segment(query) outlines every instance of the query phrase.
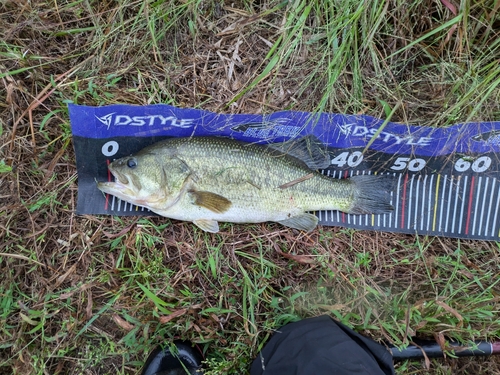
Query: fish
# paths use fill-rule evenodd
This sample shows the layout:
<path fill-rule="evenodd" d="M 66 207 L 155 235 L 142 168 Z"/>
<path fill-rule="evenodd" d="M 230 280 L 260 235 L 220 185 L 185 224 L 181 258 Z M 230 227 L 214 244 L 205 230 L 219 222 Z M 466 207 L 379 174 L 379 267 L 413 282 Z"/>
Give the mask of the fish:
<path fill-rule="evenodd" d="M 346 179 L 333 179 L 322 174 L 317 170 L 329 162 L 328 154 L 313 137 L 277 144 L 263 145 L 219 137 L 190 137 L 186 138 L 170 138 L 151 145 L 132 155 L 120 158 L 110 163 L 108 167 L 115 181 L 97 182 L 97 188 L 106 194 L 111 194 L 124 201 L 147 208 L 162 216 L 173 219 L 192 222 L 204 231 L 215 233 L 219 232 L 219 222 L 246 223 L 276 222 L 288 227 L 309 232 L 317 226 L 318 218 L 313 212 L 321 210 L 337 210 L 352 214 L 381 214 L 392 212 L 391 193 L 394 188 L 394 178 L 390 175 L 359 175 Z"/>

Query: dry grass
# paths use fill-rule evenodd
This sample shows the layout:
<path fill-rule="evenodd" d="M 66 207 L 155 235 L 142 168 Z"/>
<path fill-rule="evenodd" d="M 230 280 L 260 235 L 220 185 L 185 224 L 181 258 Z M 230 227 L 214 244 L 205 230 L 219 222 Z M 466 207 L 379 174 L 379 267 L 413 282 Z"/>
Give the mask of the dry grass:
<path fill-rule="evenodd" d="M 500 69 L 499 6 L 492 1 L 463 2 L 433 1 L 343 2 L 203 1 L 12 1 L 0 2 L 0 230 L 0 374 L 132 374 L 138 372 L 146 354 L 157 344 L 174 337 L 188 338 L 204 347 L 212 374 L 243 373 L 272 330 L 291 320 L 326 312 L 374 338 L 402 345 L 413 335 L 428 337 L 438 335 L 465 340 L 500 338 L 500 250 L 497 243 L 355 231 L 322 227 L 309 235 L 271 224 L 244 226 L 223 225 L 221 234 L 206 234 L 189 224 L 154 218 L 77 217 L 75 213 L 77 179 L 66 102 L 97 105 L 113 103 L 164 103 L 228 113 L 259 113 L 285 109 L 361 113 L 384 117 L 386 106 L 399 106 L 391 120 L 438 126 L 472 120 L 500 120 Z M 420 362 L 398 364 L 400 374 L 441 374 L 500 373 L 499 359 L 446 359 L 432 362 L 429 370 Z"/>

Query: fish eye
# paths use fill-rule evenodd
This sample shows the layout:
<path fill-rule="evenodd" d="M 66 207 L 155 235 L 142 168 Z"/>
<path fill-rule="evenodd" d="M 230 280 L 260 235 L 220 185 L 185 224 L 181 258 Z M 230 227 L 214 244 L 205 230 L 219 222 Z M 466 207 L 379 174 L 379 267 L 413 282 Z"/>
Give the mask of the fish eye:
<path fill-rule="evenodd" d="M 127 166 L 132 169 L 136 167 L 137 166 L 137 162 L 135 158 L 131 158 L 127 160 Z"/>

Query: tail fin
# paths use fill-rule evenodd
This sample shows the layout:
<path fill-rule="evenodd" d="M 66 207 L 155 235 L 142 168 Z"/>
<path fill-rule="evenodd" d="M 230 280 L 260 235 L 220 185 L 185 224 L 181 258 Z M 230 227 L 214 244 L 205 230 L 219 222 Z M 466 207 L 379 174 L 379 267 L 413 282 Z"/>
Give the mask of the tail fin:
<path fill-rule="evenodd" d="M 394 208 L 391 203 L 391 197 L 390 193 L 394 190 L 396 179 L 391 175 L 357 175 L 359 176 L 354 176 L 349 179 L 354 185 L 354 200 L 353 207 L 347 212 L 353 214 L 379 214 L 392 212 Z"/>

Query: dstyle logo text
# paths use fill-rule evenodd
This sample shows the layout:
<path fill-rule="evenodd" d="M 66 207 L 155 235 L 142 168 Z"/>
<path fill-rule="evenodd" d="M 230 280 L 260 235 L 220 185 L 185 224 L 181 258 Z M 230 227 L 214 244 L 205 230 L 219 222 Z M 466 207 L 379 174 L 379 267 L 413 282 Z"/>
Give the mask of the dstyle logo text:
<path fill-rule="evenodd" d="M 143 116 L 114 115 L 116 113 L 111 113 L 104 116 L 96 117 L 100 122 L 107 126 L 108 130 L 112 126 L 134 126 L 138 127 L 147 126 L 171 126 L 181 128 L 188 128 L 192 127 L 195 120 L 193 119 L 179 119 L 174 116 L 151 115 Z"/>
<path fill-rule="evenodd" d="M 397 145 L 402 144 L 416 146 L 428 146 L 432 144 L 432 137 L 417 137 L 410 135 L 405 135 L 403 136 L 388 132 L 381 131 L 380 133 L 378 128 L 369 128 L 365 126 L 361 126 L 352 124 L 348 124 L 346 125 L 341 125 L 340 130 L 345 136 L 369 138 L 374 137 L 379 140 L 385 143 L 393 143 Z"/>

